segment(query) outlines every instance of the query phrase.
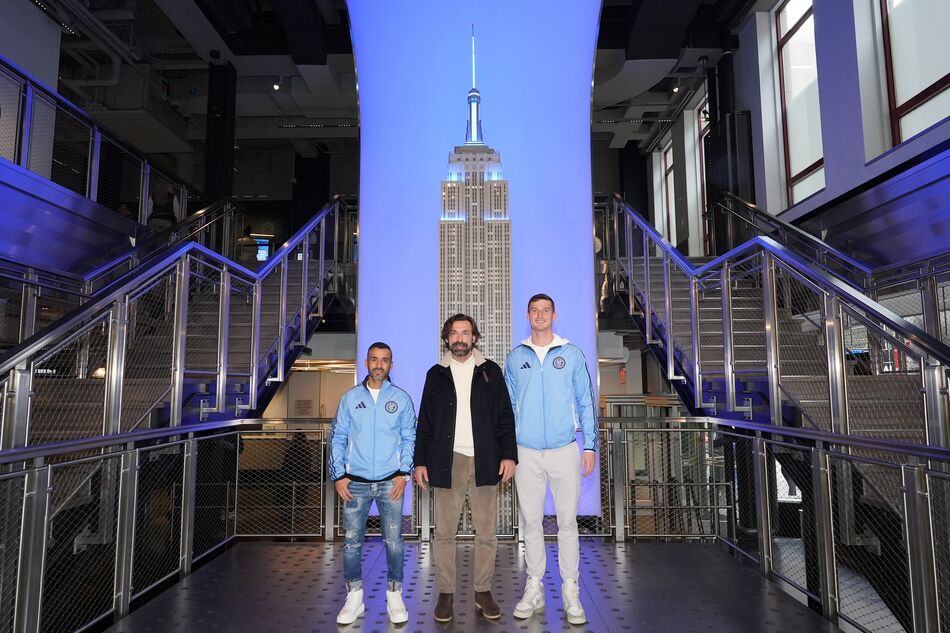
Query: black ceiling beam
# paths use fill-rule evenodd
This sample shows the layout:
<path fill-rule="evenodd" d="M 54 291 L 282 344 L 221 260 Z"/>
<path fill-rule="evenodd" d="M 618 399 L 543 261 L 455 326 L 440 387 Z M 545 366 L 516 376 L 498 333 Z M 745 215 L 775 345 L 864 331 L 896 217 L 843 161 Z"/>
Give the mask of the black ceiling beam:
<path fill-rule="evenodd" d="M 271 0 L 270 4 L 283 27 L 289 48 L 290 54 L 295 64 L 312 65 L 327 65 L 327 26 L 315 3 L 296 0 Z"/>
<path fill-rule="evenodd" d="M 686 36 L 687 30 L 702 0 L 635 0 L 632 4 L 632 22 L 626 47 L 626 60 L 642 59 L 678 59 Z"/>

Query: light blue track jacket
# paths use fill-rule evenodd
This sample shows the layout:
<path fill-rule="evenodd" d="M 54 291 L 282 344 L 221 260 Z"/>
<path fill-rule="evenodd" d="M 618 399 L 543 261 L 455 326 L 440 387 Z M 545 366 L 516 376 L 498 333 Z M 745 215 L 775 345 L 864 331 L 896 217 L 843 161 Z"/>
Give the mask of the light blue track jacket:
<path fill-rule="evenodd" d="M 383 383 L 375 403 L 363 380 L 363 384 L 348 390 L 341 399 L 331 428 L 330 443 L 329 473 L 332 480 L 336 480 L 349 473 L 370 480 L 378 480 L 399 471 L 410 473 L 413 468 L 416 418 L 412 401 L 408 394 L 387 380 Z"/>
<path fill-rule="evenodd" d="M 534 350 L 524 342 L 509 353 L 505 363 L 505 375 L 515 414 L 517 445 L 538 450 L 559 448 L 575 440 L 578 427 L 583 431 L 584 449 L 596 451 L 598 443 L 596 414 L 593 407 L 591 382 L 584 355 L 578 347 L 558 337 L 547 353 L 542 364 Z"/>

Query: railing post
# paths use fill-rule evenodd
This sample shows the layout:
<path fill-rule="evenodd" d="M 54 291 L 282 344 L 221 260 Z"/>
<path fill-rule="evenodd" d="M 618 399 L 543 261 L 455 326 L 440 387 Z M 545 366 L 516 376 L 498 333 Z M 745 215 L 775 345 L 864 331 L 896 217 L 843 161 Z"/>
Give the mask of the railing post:
<path fill-rule="evenodd" d="M 780 379 L 779 332 L 779 322 L 776 295 L 776 284 L 777 280 L 774 261 L 770 253 L 764 252 L 762 256 L 762 272 L 763 307 L 765 327 L 767 371 L 769 387 L 770 419 L 773 425 L 782 425 L 782 396 L 779 384 Z"/>
<path fill-rule="evenodd" d="M 135 519 L 137 502 L 137 486 L 139 463 L 139 453 L 131 442 L 121 457 L 119 492 L 118 523 L 117 528 L 115 578 L 113 606 L 114 612 L 114 620 L 117 621 L 128 615 L 132 588 L 132 565 L 134 550 Z"/>
<path fill-rule="evenodd" d="M 114 302 L 111 310 L 105 380 L 105 403 L 103 421 L 103 435 L 119 434 L 122 430 L 122 409 L 127 341 L 128 305 L 126 297 L 122 296 Z"/>
<path fill-rule="evenodd" d="M 768 467 L 768 460 L 767 445 L 759 433 L 753 440 L 754 462 L 753 467 L 754 491 L 756 502 L 756 512 L 759 554 L 759 565 L 760 571 L 766 578 L 771 578 L 773 569 L 773 560 L 771 534 L 770 487 L 770 481 Z"/>
<path fill-rule="evenodd" d="M 736 391 L 733 340 L 731 271 L 727 262 L 723 262 L 723 266 L 720 273 L 720 281 L 722 312 L 723 362 L 725 389 L 725 406 L 727 411 L 736 411 Z"/>
<path fill-rule="evenodd" d="M 278 316 L 277 368 L 276 376 L 271 380 L 269 377 L 268 381 L 281 382 L 285 381 L 286 359 L 286 347 L 287 331 L 286 322 L 288 295 L 287 290 L 287 281 L 289 265 L 288 259 L 288 255 L 285 254 L 281 260 L 280 265 L 280 278 Z"/>
<path fill-rule="evenodd" d="M 257 279 L 254 284 L 252 297 L 251 332 L 251 359 L 248 409 L 253 412 L 257 406 L 257 396 L 259 379 L 260 357 L 260 330 L 262 291 L 261 279 Z"/>
<path fill-rule="evenodd" d="M 908 575 L 914 633 L 926 633 L 939 630 L 939 617 L 937 605 L 937 572 L 935 559 L 928 478 L 922 466 L 903 464 L 902 469 L 903 494 L 905 517 L 905 541 L 908 545 L 907 550 Z"/>
<path fill-rule="evenodd" d="M 689 280 L 690 296 L 690 321 L 693 355 L 692 364 L 694 388 L 693 398 L 695 408 L 703 407 L 701 355 L 702 346 L 700 321 L 701 317 L 699 299 L 699 281 L 691 276 Z"/>
<path fill-rule="evenodd" d="M 652 344 L 659 342 L 653 337 L 652 314 L 652 299 L 650 295 L 650 239 L 647 231 L 643 231 L 644 272 L 644 282 L 643 291 L 644 303 L 645 343 Z"/>
<path fill-rule="evenodd" d="M 32 122 L 34 103 L 34 89 L 32 84 L 28 82 L 25 85 L 23 101 L 23 108 L 20 123 L 20 128 L 19 151 L 17 158 L 17 163 L 25 169 L 29 169 L 30 154 L 31 148 L 31 136 Z"/>
<path fill-rule="evenodd" d="M 319 289 L 318 298 L 318 306 L 319 316 L 324 317 L 324 299 L 326 292 L 326 281 L 325 277 L 326 273 L 325 258 L 326 253 L 325 244 L 326 231 L 325 226 L 325 218 L 320 221 L 320 225 L 319 268 L 319 278 L 318 285 Z"/>
<path fill-rule="evenodd" d="M 947 368 L 943 365 L 931 361 L 923 360 L 922 365 L 925 396 L 925 412 L 927 439 L 928 444 L 944 447 L 950 446 L 950 396 L 948 394 L 948 385 Z"/>
<path fill-rule="evenodd" d="M 310 290 L 308 278 L 310 249 L 309 248 L 310 232 L 301 240 L 301 270 L 299 320 L 298 345 L 305 348 L 307 342 L 307 328 L 310 316 Z"/>
<path fill-rule="evenodd" d="M 179 426 L 182 422 L 182 413 L 184 390 L 185 356 L 186 352 L 189 288 L 190 282 L 190 258 L 186 256 L 178 261 L 176 269 L 176 285 L 174 311 L 172 369 L 172 390 L 170 418 L 170 426 Z"/>
<path fill-rule="evenodd" d="M 625 277 L 628 295 L 628 304 L 630 315 L 643 315 L 642 306 L 639 312 L 636 305 L 636 296 L 634 270 L 633 237 L 633 221 L 629 214 L 624 213 L 625 250 L 627 262 Z"/>
<path fill-rule="evenodd" d="M 231 292 L 229 267 L 225 265 L 220 272 L 219 295 L 218 330 L 216 396 L 215 410 L 219 413 L 225 413 L 228 368 L 230 321 L 230 296 Z"/>
<path fill-rule="evenodd" d="M 101 133 L 98 127 L 94 127 L 90 129 L 90 145 L 88 157 L 88 166 L 86 189 L 86 197 L 94 201 L 98 201 L 98 188 L 101 139 Z"/>
<path fill-rule="evenodd" d="M 28 442 L 30 415 L 30 400 L 32 396 L 32 384 L 34 373 L 33 363 L 27 361 L 19 364 L 11 371 L 7 389 L 6 410 L 3 417 L 2 440 L 2 448 L 5 449 L 26 446 Z"/>
<path fill-rule="evenodd" d="M 813 493 L 815 508 L 817 544 L 817 552 L 819 565 L 822 614 L 834 623 L 838 618 L 838 593 L 833 523 L 834 517 L 832 509 L 830 464 L 828 454 L 819 443 L 817 448 L 812 451 L 812 469 Z"/>
<path fill-rule="evenodd" d="M 847 400 L 847 387 L 841 309 L 838 299 L 834 295 L 824 294 L 824 319 L 829 385 L 831 425 L 831 432 L 845 435 L 849 434 L 849 426 Z"/>
<path fill-rule="evenodd" d="M 190 437 L 184 442 L 184 460 L 182 494 L 182 503 L 179 577 L 183 578 L 190 574 L 192 569 L 194 533 L 195 501 L 197 478 L 197 452 L 198 448 L 197 439 Z"/>
<path fill-rule="evenodd" d="M 146 161 L 142 161 L 141 188 L 139 199 L 139 214 L 138 221 L 142 224 L 146 224 L 148 219 L 148 204 L 150 192 L 150 163 Z"/>
<path fill-rule="evenodd" d="M 41 626 L 42 590 L 44 577 L 46 542 L 49 531 L 49 498 L 51 490 L 51 475 L 49 466 L 44 466 L 41 459 L 37 459 L 33 468 L 26 474 L 26 481 L 18 565 L 14 622 L 14 631 L 37 633 Z"/>
<path fill-rule="evenodd" d="M 939 340 L 941 338 L 940 325 L 940 315 L 937 297 L 937 285 L 935 275 L 923 276 L 918 280 L 918 284 L 921 298 L 923 324 L 923 328 L 927 333 Z M 921 275 L 927 275 L 929 269 L 921 270 Z"/>
<path fill-rule="evenodd" d="M 431 526 L 432 522 L 431 511 L 432 506 L 431 501 L 432 493 L 431 488 L 423 490 L 417 486 L 412 486 L 412 494 L 418 495 L 418 499 L 419 517 L 418 517 L 420 533 L 420 541 L 428 543 L 431 539 Z"/>
<path fill-rule="evenodd" d="M 21 293 L 21 298 L 19 332 L 19 342 L 23 342 L 34 334 L 36 330 L 36 323 L 39 288 L 35 284 L 38 280 L 38 275 L 31 270 L 23 275 L 23 287 Z"/>
<path fill-rule="evenodd" d="M 611 439 L 612 463 L 615 469 L 612 479 L 611 491 L 614 501 L 613 505 L 615 530 L 614 535 L 615 542 L 624 542 L 626 535 L 626 514 L 625 491 L 630 482 L 627 470 L 628 459 L 626 452 L 625 431 L 621 426 L 617 425 L 610 429 Z"/>
<path fill-rule="evenodd" d="M 666 322 L 666 354 L 667 376 L 669 381 L 679 380 L 683 380 L 683 376 L 676 373 L 675 358 L 675 344 L 673 332 L 673 318 L 672 299 L 671 276 L 670 270 L 671 262 L 668 254 L 664 250 L 663 258 L 664 297 L 665 309 L 664 318 Z"/>

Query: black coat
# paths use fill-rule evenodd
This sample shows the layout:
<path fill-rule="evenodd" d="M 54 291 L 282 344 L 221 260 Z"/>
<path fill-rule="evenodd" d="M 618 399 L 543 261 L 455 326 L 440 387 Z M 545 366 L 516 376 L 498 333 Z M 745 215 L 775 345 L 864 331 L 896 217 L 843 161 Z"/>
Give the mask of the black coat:
<path fill-rule="evenodd" d="M 475 485 L 496 485 L 500 480 L 498 470 L 502 459 L 517 460 L 514 418 L 509 394 L 502 371 L 497 364 L 484 358 L 476 351 L 476 365 L 474 369 L 471 396 L 472 427 L 475 452 Z M 450 488 L 455 435 L 456 393 L 451 370 L 444 360 L 430 369 L 427 373 L 418 416 L 414 460 L 415 465 L 427 467 L 430 486 L 441 488 Z"/>

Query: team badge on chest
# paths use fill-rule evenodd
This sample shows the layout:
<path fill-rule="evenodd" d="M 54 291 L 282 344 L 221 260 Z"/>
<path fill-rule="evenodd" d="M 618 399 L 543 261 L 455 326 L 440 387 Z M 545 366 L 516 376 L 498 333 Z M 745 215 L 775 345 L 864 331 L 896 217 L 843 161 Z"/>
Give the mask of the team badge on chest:
<path fill-rule="evenodd" d="M 394 413 L 398 410 L 398 406 L 396 402 L 391 400 L 385 404 L 385 410 L 389 413 Z"/>
<path fill-rule="evenodd" d="M 552 364 L 555 369 L 563 369 L 566 365 L 566 361 L 563 357 L 559 356 L 554 359 Z"/>

